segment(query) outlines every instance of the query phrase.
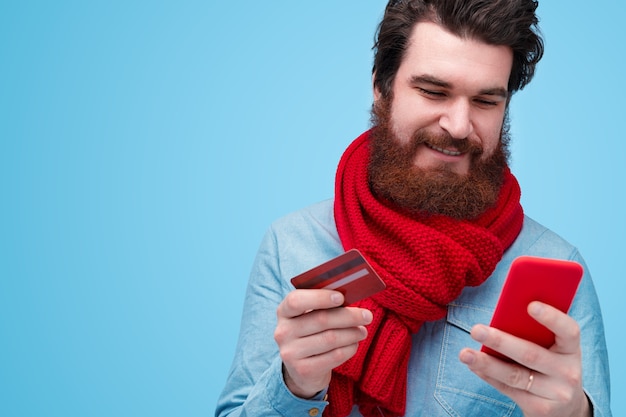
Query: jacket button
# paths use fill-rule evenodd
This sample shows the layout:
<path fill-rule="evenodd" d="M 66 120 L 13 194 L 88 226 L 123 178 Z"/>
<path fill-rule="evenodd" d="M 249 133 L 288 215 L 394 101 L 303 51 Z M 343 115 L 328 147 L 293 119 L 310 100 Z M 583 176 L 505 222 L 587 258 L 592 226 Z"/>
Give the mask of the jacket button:
<path fill-rule="evenodd" d="M 317 417 L 319 415 L 320 411 L 318 408 L 313 408 L 309 410 L 309 416 L 313 417 Z"/>

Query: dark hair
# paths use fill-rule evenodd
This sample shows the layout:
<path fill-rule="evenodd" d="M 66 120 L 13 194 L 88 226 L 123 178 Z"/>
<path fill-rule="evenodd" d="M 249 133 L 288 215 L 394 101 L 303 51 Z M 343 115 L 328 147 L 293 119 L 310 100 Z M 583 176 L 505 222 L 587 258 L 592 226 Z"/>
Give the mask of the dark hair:
<path fill-rule="evenodd" d="M 404 56 L 411 34 L 416 23 L 423 21 L 429 21 L 441 25 L 457 36 L 476 39 L 489 44 L 509 46 L 513 52 L 513 63 L 508 85 L 509 95 L 524 88 L 533 77 L 536 65 L 543 55 L 544 45 L 538 26 L 538 17 L 534 14 L 539 2 L 532 0 L 391 0 L 386 8 L 384 16 L 377 29 L 377 38 L 373 48 L 375 52 L 374 63 L 374 84 L 384 97 L 390 97 L 394 79 Z"/>

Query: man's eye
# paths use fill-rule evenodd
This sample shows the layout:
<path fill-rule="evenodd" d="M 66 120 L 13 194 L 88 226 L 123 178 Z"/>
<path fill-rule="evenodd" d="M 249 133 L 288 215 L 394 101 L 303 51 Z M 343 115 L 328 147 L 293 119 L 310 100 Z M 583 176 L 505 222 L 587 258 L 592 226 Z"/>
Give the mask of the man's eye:
<path fill-rule="evenodd" d="M 418 88 L 419 91 L 423 94 L 428 96 L 437 97 L 444 97 L 445 95 L 445 93 L 438 91 L 429 90 L 421 88 Z"/>
<path fill-rule="evenodd" d="M 476 99 L 475 101 L 479 104 L 485 106 L 492 107 L 497 105 L 498 103 L 498 102 L 490 100 L 482 99 Z"/>

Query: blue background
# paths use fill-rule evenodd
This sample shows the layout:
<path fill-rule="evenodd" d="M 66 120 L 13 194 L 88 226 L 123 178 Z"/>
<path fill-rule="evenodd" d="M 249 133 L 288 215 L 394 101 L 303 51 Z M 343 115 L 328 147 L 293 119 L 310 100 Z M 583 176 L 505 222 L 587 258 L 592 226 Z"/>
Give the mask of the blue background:
<path fill-rule="evenodd" d="M 26 1 L 0 3 L 0 416 L 211 416 L 234 351 L 247 275 L 262 235 L 273 219 L 332 195 L 336 163 L 348 143 L 369 126 L 371 43 L 386 1 L 361 0 L 301 2 L 279 0 L 223 2 L 71 1 Z M 622 60 L 626 35 L 623 2 L 543 1 L 539 9 L 547 51 L 533 83 L 512 99 L 513 170 L 521 182 L 526 213 L 555 230 L 580 248 L 594 275 L 605 318 L 612 373 L 614 414 L 626 414 L 626 341 L 622 336 L 624 285 L 624 156 L 626 149 L 623 133 L 625 88 Z"/>

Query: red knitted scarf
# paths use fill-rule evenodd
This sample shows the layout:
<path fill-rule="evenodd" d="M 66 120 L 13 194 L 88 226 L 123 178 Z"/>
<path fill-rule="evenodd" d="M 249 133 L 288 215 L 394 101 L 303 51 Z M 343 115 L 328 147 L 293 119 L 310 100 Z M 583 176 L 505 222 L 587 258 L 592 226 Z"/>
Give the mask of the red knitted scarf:
<path fill-rule="evenodd" d="M 423 322 L 441 319 L 446 315 L 446 306 L 459 296 L 465 286 L 478 286 L 488 278 L 501 258 L 505 249 L 511 245 L 521 230 L 523 219 L 519 185 L 508 169 L 497 203 L 480 217 L 472 221 L 463 221 L 436 215 L 416 217 L 395 210 L 377 200 L 372 194 L 368 184 L 369 130 L 355 140 L 344 153 L 337 170 L 334 211 L 338 233 L 345 249 L 358 248 L 386 282 L 386 290 L 356 304 L 373 312 L 374 320 L 368 327 L 368 338 L 360 343 L 356 355 L 333 371 L 333 377 L 328 391 L 330 405 L 325 409 L 324 417 L 343 417 L 349 414 L 354 404 L 358 404 L 360 412 L 366 417 L 401 416 L 405 414 L 408 363 L 411 345 L 411 334 L 418 332 Z"/>

